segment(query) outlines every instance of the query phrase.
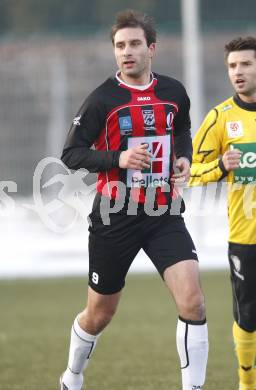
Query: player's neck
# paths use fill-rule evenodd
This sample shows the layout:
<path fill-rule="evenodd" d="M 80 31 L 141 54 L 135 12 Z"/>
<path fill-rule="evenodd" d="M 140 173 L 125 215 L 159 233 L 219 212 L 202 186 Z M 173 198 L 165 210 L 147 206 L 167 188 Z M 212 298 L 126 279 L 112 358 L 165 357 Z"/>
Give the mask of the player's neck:
<path fill-rule="evenodd" d="M 150 83 L 152 74 L 150 70 L 147 72 L 146 72 L 142 75 L 136 78 L 136 77 L 129 76 L 124 74 L 121 71 L 118 75 L 121 80 L 125 83 L 132 86 L 142 86 L 147 85 Z"/>
<path fill-rule="evenodd" d="M 250 95 L 238 94 L 239 98 L 246 103 L 256 103 L 256 90 L 255 93 L 254 93 Z"/>

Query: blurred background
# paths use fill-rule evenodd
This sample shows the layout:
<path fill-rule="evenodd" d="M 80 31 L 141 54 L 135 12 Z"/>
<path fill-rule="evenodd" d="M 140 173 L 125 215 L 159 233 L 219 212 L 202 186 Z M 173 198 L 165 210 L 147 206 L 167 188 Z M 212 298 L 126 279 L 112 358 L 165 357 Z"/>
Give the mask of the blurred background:
<path fill-rule="evenodd" d="M 157 53 L 153 65 L 153 70 L 179 79 L 186 85 L 192 101 L 192 133 L 196 131 L 197 126 L 209 109 L 225 99 L 233 93 L 228 81 L 224 61 L 224 43 L 239 35 L 256 35 L 256 4 L 254 0 L 244 2 L 227 0 L 171 0 L 118 0 L 72 0 L 0 0 L 0 208 L 0 231 L 2 243 L 0 266 L 0 277 L 77 274 L 87 272 L 87 221 L 76 209 L 62 201 L 59 195 L 64 183 L 57 180 L 48 186 L 47 196 L 35 200 L 35 195 L 45 182 L 44 175 L 49 179 L 58 172 L 60 180 L 68 172 L 54 159 L 39 168 L 43 176 L 37 183 L 34 174 L 39 162 L 48 157 L 59 158 L 69 126 L 85 97 L 111 74 L 115 73 L 116 69 L 109 33 L 116 12 L 126 8 L 134 8 L 147 13 L 155 18 L 158 35 Z M 225 188 L 223 186 L 205 191 L 185 192 L 187 203 L 186 219 L 199 251 L 202 267 L 213 268 L 227 267 L 226 251 L 227 229 L 225 197 Z M 93 191 L 82 191 L 79 200 L 83 214 L 90 210 Z M 138 271 L 151 271 L 152 267 L 141 253 L 132 268 Z M 193 100 L 195 89 L 199 95 Z M 186 12 L 192 4 L 192 11 Z M 39 213 L 38 202 L 41 208 Z"/>

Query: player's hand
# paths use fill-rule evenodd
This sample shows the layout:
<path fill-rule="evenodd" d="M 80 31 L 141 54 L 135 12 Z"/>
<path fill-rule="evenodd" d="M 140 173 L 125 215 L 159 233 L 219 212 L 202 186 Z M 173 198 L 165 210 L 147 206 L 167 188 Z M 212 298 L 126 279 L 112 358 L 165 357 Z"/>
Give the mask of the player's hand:
<path fill-rule="evenodd" d="M 184 184 L 189 181 L 190 175 L 190 163 L 188 159 L 184 157 L 180 157 L 180 158 L 176 160 L 176 163 L 174 169 L 179 172 L 174 173 L 172 177 L 171 178 L 171 182 L 173 182 L 175 184 L 180 185 Z"/>
<path fill-rule="evenodd" d="M 222 161 L 225 168 L 228 172 L 235 169 L 239 167 L 240 160 L 242 153 L 240 150 L 236 149 L 234 149 L 226 151 L 222 157 Z"/>
<path fill-rule="evenodd" d="M 137 147 L 131 148 L 125 151 L 121 152 L 119 159 L 119 167 L 124 169 L 128 169 L 128 168 L 132 169 L 141 170 L 143 169 L 150 168 L 150 154 L 147 149 L 148 148 L 148 144 L 142 144 Z"/>

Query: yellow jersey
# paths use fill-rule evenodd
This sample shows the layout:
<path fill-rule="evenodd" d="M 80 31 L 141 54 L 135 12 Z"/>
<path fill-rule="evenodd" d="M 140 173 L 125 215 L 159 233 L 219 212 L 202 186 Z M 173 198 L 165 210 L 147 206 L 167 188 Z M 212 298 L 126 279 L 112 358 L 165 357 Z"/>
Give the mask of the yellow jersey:
<path fill-rule="evenodd" d="M 193 160 L 191 170 L 190 186 L 194 186 L 211 182 L 216 182 L 226 177 L 228 184 L 228 207 L 229 229 L 229 241 L 242 244 L 256 244 L 256 131 L 256 103 L 245 103 L 237 95 L 228 99 L 211 110 L 205 118 L 193 141 Z M 240 149 L 242 153 L 240 161 L 239 167 L 233 171 L 227 172 L 224 167 L 221 157 L 225 152 L 231 148 Z"/>

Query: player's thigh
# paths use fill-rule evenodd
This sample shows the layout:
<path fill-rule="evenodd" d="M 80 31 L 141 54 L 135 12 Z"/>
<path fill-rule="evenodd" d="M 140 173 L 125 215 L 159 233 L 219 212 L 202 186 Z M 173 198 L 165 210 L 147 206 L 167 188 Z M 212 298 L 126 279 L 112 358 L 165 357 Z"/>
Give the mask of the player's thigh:
<path fill-rule="evenodd" d="M 204 297 L 200 285 L 198 264 L 197 260 L 189 259 L 177 263 L 167 268 L 164 273 L 164 279 L 175 301 L 179 316 L 184 319 L 192 321 L 205 321 L 205 312 Z"/>
<path fill-rule="evenodd" d="M 165 269 L 163 277 L 166 284 L 173 296 L 178 307 L 193 303 L 193 299 L 195 301 L 194 304 L 200 304 L 203 300 L 203 296 L 200 283 L 198 261 L 191 259 L 186 259 L 188 260 L 181 261 Z"/>
<path fill-rule="evenodd" d="M 163 278 L 175 301 L 179 312 L 179 314 L 191 319 L 199 320 L 203 319 L 205 315 L 204 310 L 204 300 L 200 285 L 198 263 L 197 255 L 193 241 L 185 225 L 183 218 L 179 216 L 166 216 L 160 220 L 155 233 L 152 233 L 147 243 L 143 248 L 150 258 Z"/>
<path fill-rule="evenodd" d="M 229 250 L 228 254 L 230 266 L 230 272 L 233 296 L 233 306 L 234 318 L 243 329 L 250 331 L 256 331 L 256 291 L 255 287 L 256 273 L 256 245 L 244 245 L 233 243 L 229 243 Z"/>
<path fill-rule="evenodd" d="M 185 260 L 192 259 L 198 262 L 198 259 L 194 243 L 185 225 L 184 219 L 180 216 L 165 215 L 158 218 L 154 224 L 146 241 L 142 247 L 151 260 L 163 279 L 165 270 L 169 267 Z"/>
<path fill-rule="evenodd" d="M 121 290 L 125 284 L 125 278 L 131 264 L 139 250 L 140 249 L 137 244 L 132 241 L 122 243 L 117 243 L 111 238 L 106 239 L 90 233 L 89 240 L 89 286 L 98 293 L 105 294 L 112 294 Z"/>
<path fill-rule="evenodd" d="M 140 243 L 136 235 L 133 231 L 130 218 L 125 219 L 117 215 L 110 226 L 105 227 L 98 221 L 92 221 L 93 225 L 90 230 L 89 241 L 89 286 L 95 291 L 101 294 L 113 294 L 119 292 L 123 287 L 125 283 L 125 277 L 133 260 L 140 249 Z"/>

